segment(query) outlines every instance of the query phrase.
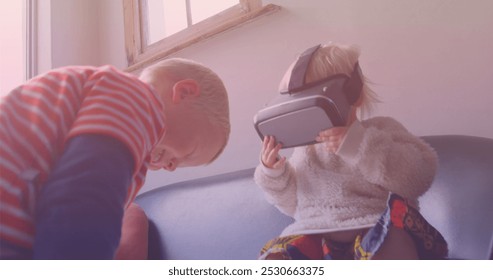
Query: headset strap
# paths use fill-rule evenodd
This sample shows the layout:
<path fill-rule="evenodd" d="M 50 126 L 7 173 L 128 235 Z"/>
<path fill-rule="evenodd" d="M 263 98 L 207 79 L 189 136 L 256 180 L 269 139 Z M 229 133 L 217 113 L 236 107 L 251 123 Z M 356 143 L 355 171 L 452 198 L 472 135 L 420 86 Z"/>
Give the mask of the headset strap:
<path fill-rule="evenodd" d="M 322 45 L 319 44 L 304 51 L 299 57 L 291 73 L 287 92 L 295 91 L 300 88 L 304 86 L 306 74 L 311 60 L 313 55 Z"/>
<path fill-rule="evenodd" d="M 331 79 L 332 76 L 309 84 L 305 84 L 305 80 L 309 65 L 315 52 L 322 46 L 319 44 L 306 50 L 300 55 L 295 64 L 291 73 L 287 92 L 281 92 L 281 94 L 288 93 L 293 93 L 301 90 L 319 82 Z M 354 67 L 350 77 L 347 80 L 344 85 L 344 91 L 349 104 L 354 104 L 360 97 L 363 84 L 362 76 L 362 72 L 358 62 L 357 62 Z"/>

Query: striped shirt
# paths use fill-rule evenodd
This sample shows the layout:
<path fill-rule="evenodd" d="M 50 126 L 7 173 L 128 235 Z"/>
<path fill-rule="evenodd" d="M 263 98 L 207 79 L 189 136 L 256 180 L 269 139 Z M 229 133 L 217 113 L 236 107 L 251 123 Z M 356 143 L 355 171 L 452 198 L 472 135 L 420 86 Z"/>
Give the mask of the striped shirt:
<path fill-rule="evenodd" d="M 122 142 L 129 150 L 133 157 L 134 165 L 131 184 L 128 188 L 126 204 L 132 202 L 143 184 L 152 149 L 164 133 L 165 128 L 163 106 L 153 89 L 136 77 L 118 70 L 111 66 L 95 67 L 76 66 L 57 69 L 34 78 L 23 85 L 15 89 L 0 102 L 0 242 L 4 240 L 21 247 L 32 248 L 34 232 L 33 214 L 36 197 L 48 176 L 52 167 L 63 151 L 66 141 L 75 136 L 86 134 L 98 134 L 112 137 Z"/>

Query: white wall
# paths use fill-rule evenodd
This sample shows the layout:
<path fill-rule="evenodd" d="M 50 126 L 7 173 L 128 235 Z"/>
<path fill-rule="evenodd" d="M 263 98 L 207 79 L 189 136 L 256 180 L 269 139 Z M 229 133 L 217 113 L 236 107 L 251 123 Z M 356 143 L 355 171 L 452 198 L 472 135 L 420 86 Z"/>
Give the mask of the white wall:
<path fill-rule="evenodd" d="M 492 115 L 493 96 L 490 82 L 493 77 L 493 15 L 493 1 L 431 0 L 406 1 L 402 0 L 314 0 L 308 1 L 290 0 L 264 1 L 264 3 L 273 3 L 283 7 L 282 11 L 220 35 L 184 50 L 175 55 L 196 60 L 208 65 L 223 78 L 230 94 L 232 133 L 230 142 L 223 155 L 214 163 L 206 167 L 184 169 L 173 172 L 150 172 L 143 191 L 174 182 L 252 167 L 257 165 L 260 141 L 252 125 L 253 115 L 276 94 L 278 82 L 286 68 L 302 50 L 318 43 L 332 41 L 358 44 L 362 50 L 360 62 L 363 72 L 374 82 L 374 88 L 383 102 L 377 108 L 375 115 L 390 115 L 399 120 L 417 135 L 444 134 L 465 134 L 493 138 Z M 100 64 L 109 63 L 122 67 L 125 63 L 123 44 L 123 18 L 117 15 L 122 11 L 121 1 L 105 0 L 97 3 L 101 10 L 99 20 L 100 44 L 97 52 Z M 113 34 L 111 39 L 101 39 L 102 34 Z M 79 34 L 67 34 L 76 38 Z"/>
<path fill-rule="evenodd" d="M 38 72 L 42 73 L 50 69 L 68 65 L 93 65 L 112 64 L 120 68 L 126 68 L 124 41 L 122 1 L 118 0 L 44 0 L 38 2 Z"/>
<path fill-rule="evenodd" d="M 2 38 L 0 41 L 0 98 L 7 94 L 13 89 L 23 82 L 25 74 L 23 64 L 24 66 L 23 34 L 23 16 L 22 11 L 23 5 L 22 1 L 0 1 L 0 38 Z"/>

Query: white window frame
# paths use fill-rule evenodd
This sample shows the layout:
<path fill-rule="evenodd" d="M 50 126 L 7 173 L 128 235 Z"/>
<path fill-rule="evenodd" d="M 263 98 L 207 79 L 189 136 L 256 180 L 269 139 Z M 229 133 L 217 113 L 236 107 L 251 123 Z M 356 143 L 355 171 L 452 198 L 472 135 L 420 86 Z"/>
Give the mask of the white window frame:
<path fill-rule="evenodd" d="M 146 6 L 146 0 L 123 0 L 125 37 L 125 45 L 127 57 L 128 67 L 127 71 L 132 72 L 138 71 L 148 65 L 172 54 L 193 44 L 206 39 L 259 17 L 280 10 L 279 6 L 271 4 L 263 6 L 261 0 L 238 0 L 238 4 L 227 9 L 219 13 L 167 37 L 152 44 L 148 45 Z"/>
<path fill-rule="evenodd" d="M 24 35 L 25 41 L 24 47 L 25 67 L 25 80 L 29 80 L 38 74 L 37 59 L 37 30 L 38 26 L 37 5 L 37 0 L 25 0 L 25 21 L 24 19 L 25 29 Z"/>

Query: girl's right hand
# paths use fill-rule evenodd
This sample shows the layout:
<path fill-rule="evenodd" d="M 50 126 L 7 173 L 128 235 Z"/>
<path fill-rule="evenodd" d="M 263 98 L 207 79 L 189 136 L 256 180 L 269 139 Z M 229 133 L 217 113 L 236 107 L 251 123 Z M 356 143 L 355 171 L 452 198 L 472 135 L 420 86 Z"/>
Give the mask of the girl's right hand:
<path fill-rule="evenodd" d="M 275 169 L 279 169 L 284 167 L 286 161 L 286 157 L 280 157 L 279 152 L 282 147 L 281 143 L 277 143 L 274 136 L 265 136 L 263 142 L 261 153 L 261 160 L 264 166 L 268 168 Z"/>

